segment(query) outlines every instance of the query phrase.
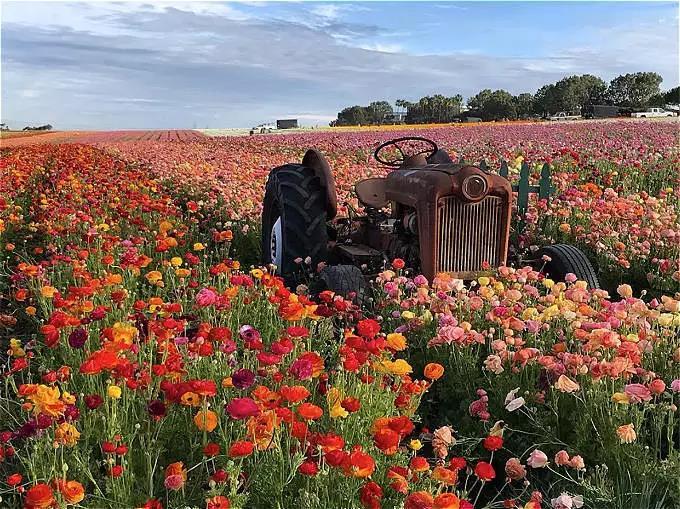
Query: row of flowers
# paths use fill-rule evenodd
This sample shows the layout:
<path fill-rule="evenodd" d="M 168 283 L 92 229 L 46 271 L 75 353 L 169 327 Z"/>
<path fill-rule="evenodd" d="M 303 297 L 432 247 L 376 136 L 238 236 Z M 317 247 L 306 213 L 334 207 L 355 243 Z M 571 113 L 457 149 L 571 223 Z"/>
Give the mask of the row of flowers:
<path fill-rule="evenodd" d="M 380 300 L 383 311 L 370 318 L 350 301 L 326 291 L 314 299 L 287 290 L 280 279 L 264 269 L 241 270 L 240 264 L 229 257 L 230 229 L 216 229 L 206 235 L 198 227 L 196 202 L 174 203 L 161 181 L 139 168 L 86 145 L 24 147 L 2 155 L 1 243 L 3 267 L 10 275 L 2 280 L 0 314 L 3 353 L 0 407 L 0 494 L 3 504 L 28 509 L 63 507 L 206 507 L 210 509 L 283 507 L 391 507 L 451 509 L 478 507 L 579 507 L 585 502 L 573 485 L 542 489 L 540 479 L 552 476 L 582 479 L 585 463 L 578 455 L 558 452 L 553 466 L 538 444 L 525 451 L 507 449 L 514 431 L 487 420 L 469 434 L 462 431 L 460 418 L 431 426 L 421 420 L 422 404 L 438 385 L 459 376 L 443 363 L 432 361 L 418 365 L 406 354 L 418 338 L 407 298 L 393 312 L 394 295 Z M 431 318 L 440 312 L 430 305 Z M 409 325 L 390 322 L 409 319 Z"/>

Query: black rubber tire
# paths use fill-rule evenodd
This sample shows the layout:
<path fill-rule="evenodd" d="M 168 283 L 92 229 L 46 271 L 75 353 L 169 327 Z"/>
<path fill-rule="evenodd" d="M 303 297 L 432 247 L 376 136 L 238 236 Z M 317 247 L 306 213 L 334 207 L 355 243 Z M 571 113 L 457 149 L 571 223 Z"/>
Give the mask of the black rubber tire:
<path fill-rule="evenodd" d="M 317 264 L 326 260 L 328 237 L 326 221 L 326 200 L 325 191 L 320 180 L 311 169 L 299 164 L 289 164 L 275 168 L 270 172 L 266 186 L 263 205 L 262 224 L 262 255 L 264 264 L 272 264 L 271 249 L 271 231 L 277 219 L 281 217 L 282 248 L 281 265 L 277 270 L 286 280 L 286 284 L 293 285 L 299 283 L 297 276 L 301 267 L 295 263 L 294 259 L 311 257 L 311 270 L 316 270 Z"/>
<path fill-rule="evenodd" d="M 365 278 L 360 269 L 353 265 L 336 265 L 324 267 L 319 275 L 325 285 L 325 289 L 330 290 L 344 297 L 348 297 L 350 293 L 355 293 L 357 302 L 361 302 L 366 298 L 368 286 Z"/>
<path fill-rule="evenodd" d="M 597 272 L 588 258 L 581 250 L 574 246 L 567 244 L 557 244 L 555 245 L 543 247 L 539 252 L 539 258 L 545 255 L 550 257 L 552 261 L 547 262 L 543 268 L 543 272 L 549 277 L 557 282 L 563 282 L 565 277 L 568 273 L 572 273 L 576 275 L 579 280 L 586 281 L 590 289 L 599 289 L 600 285 Z"/>

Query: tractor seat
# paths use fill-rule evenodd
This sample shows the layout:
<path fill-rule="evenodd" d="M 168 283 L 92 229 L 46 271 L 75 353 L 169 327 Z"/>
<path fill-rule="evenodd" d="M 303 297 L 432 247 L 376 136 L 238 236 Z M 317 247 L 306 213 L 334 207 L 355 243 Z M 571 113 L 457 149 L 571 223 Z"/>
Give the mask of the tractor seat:
<path fill-rule="evenodd" d="M 385 190 L 386 188 L 386 180 L 383 178 L 368 178 L 355 184 L 355 191 L 360 203 L 365 206 L 377 209 L 385 207 L 388 203 Z"/>

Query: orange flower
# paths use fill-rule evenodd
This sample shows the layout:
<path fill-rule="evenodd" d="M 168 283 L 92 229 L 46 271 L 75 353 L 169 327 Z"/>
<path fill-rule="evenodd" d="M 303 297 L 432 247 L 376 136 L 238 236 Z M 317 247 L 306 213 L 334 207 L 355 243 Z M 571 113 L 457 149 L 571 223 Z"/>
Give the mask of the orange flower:
<path fill-rule="evenodd" d="M 316 420 L 320 418 L 323 414 L 323 410 L 319 407 L 313 404 L 309 403 L 303 403 L 298 406 L 297 411 L 300 416 L 304 419 L 309 420 Z"/>
<path fill-rule="evenodd" d="M 455 485 L 457 481 L 457 471 L 453 470 L 440 466 L 436 466 L 432 473 L 432 478 L 437 481 L 443 484 L 450 485 Z"/>
<path fill-rule="evenodd" d="M 637 437 L 633 424 L 629 424 L 625 425 L 617 427 L 617 434 L 622 444 L 626 444 L 631 443 L 635 441 Z"/>
<path fill-rule="evenodd" d="M 67 504 L 71 504 L 73 505 L 78 504 L 85 498 L 85 491 L 83 485 L 79 482 L 74 480 L 66 481 L 59 479 L 54 481 L 55 488 L 59 491 Z"/>
<path fill-rule="evenodd" d="M 441 364 L 435 363 L 430 363 L 425 366 L 424 371 L 424 376 L 431 380 L 436 380 L 442 377 L 444 373 L 444 368 Z"/>
<path fill-rule="evenodd" d="M 64 445 L 71 447 L 76 445 L 80 436 L 80 432 L 78 431 L 76 427 L 69 423 L 65 422 L 59 424 L 55 430 L 55 441 L 57 444 Z"/>
<path fill-rule="evenodd" d="M 290 403 L 297 403 L 302 401 L 306 399 L 311 394 L 307 388 L 301 385 L 290 386 L 284 385 L 279 389 L 279 393 L 283 398 L 283 399 Z"/>
<path fill-rule="evenodd" d="M 61 395 L 58 387 L 51 387 L 41 384 L 37 386 L 34 394 L 29 395 L 28 398 L 34 405 L 33 411 L 35 415 L 44 414 L 53 417 L 63 416 L 66 406 L 60 398 Z"/>
<path fill-rule="evenodd" d="M 460 499 L 455 494 L 451 493 L 442 493 L 434 499 L 434 504 L 433 509 L 460 509 Z"/>
<path fill-rule="evenodd" d="M 194 422 L 198 429 L 202 431 L 212 432 L 216 428 L 218 424 L 218 417 L 216 413 L 210 410 L 202 411 L 197 412 L 194 418 Z"/>
<path fill-rule="evenodd" d="M 230 458 L 240 457 L 244 457 L 248 456 L 253 453 L 254 448 L 254 444 L 249 441 L 236 441 L 230 446 L 228 454 Z"/>
<path fill-rule="evenodd" d="M 47 509 L 56 504 L 52 488 L 44 483 L 39 483 L 28 489 L 24 502 L 24 509 Z"/>
<path fill-rule="evenodd" d="M 369 477 L 374 472 L 376 464 L 372 457 L 370 455 L 363 452 L 360 446 L 357 446 L 353 452 L 350 455 L 344 466 L 345 475 L 360 478 Z"/>

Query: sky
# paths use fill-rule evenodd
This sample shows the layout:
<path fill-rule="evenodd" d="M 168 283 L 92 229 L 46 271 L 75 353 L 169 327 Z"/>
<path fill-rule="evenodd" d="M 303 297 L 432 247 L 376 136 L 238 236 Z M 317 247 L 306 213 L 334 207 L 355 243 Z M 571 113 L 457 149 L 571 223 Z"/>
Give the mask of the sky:
<path fill-rule="evenodd" d="M 626 72 L 655 71 L 663 76 L 662 90 L 679 85 L 678 2 L 437 2 L 282 2 L 148 2 L 84 3 L 13 1 L 1 0 L 1 118 L 13 127 L 50 123 L 57 129 L 198 128 L 248 127 L 282 118 L 298 118 L 303 125 L 326 125 L 343 107 L 378 100 L 415 99 L 435 93 L 468 97 L 485 88 L 503 88 L 513 93 L 532 92 L 567 75 L 591 73 L 608 80 Z"/>

